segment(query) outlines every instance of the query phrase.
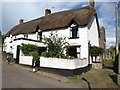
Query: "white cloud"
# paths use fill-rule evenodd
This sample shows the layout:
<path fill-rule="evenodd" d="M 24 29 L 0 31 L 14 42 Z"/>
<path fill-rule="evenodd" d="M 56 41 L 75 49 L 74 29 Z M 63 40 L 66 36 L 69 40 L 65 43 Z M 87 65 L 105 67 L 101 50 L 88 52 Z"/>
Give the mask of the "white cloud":
<path fill-rule="evenodd" d="M 28 1 L 24 0 L 2 0 L 2 2 L 88 2 L 90 0 L 26 0 Z M 115 2 L 117 0 L 103 0 L 105 1 L 101 0 L 95 0 L 95 2 Z"/>
<path fill-rule="evenodd" d="M 116 38 L 114 37 L 106 37 L 106 40 L 107 48 L 113 46 L 115 46 Z"/>

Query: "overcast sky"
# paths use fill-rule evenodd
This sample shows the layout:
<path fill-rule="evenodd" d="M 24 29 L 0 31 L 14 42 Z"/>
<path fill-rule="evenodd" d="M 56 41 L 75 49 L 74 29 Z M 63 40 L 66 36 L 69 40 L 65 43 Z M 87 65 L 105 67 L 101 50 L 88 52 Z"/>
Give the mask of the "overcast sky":
<path fill-rule="evenodd" d="M 44 15 L 44 10 L 47 8 L 51 9 L 52 13 L 60 11 L 68 10 L 73 9 L 79 8 L 84 6 L 89 5 L 89 0 L 74 0 L 70 2 L 70 0 L 58 0 L 60 1 L 52 0 L 51 2 L 47 2 L 50 0 L 43 1 L 43 2 L 39 0 L 29 0 L 26 2 L 23 0 L 3 0 L 1 4 L 0 2 L 0 13 L 1 11 L 0 18 L 0 28 L 4 34 L 9 31 L 12 27 L 18 24 L 19 20 L 20 19 L 22 18 L 26 22 L 30 20 L 38 18 Z M 102 2 L 99 0 L 95 0 L 95 8 L 97 12 L 99 20 L 100 26 L 104 25 L 106 32 L 107 47 L 109 47 L 115 45 L 115 12 L 115 0 L 110 0 L 113 2 L 109 2 L 109 0 L 106 0 L 106 2 Z M 84 1 L 85 2 L 80 2 L 80 1 Z M 120 37 L 120 33 L 119 31 L 119 35 Z M 119 14 L 120 16 L 120 11 Z M 2 11 L 1 9 L 2 7 Z"/>

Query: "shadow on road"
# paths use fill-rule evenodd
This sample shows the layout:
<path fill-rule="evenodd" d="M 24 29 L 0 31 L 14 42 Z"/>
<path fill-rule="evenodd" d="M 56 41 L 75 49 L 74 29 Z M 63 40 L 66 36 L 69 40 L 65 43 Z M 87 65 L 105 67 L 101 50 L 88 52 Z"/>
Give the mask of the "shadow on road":
<path fill-rule="evenodd" d="M 87 82 L 87 83 L 89 90 L 91 90 L 91 87 L 89 82 L 87 81 L 89 80 L 87 80 L 84 78 L 81 79 L 84 80 L 86 82 Z"/>
<path fill-rule="evenodd" d="M 113 81 L 113 82 L 117 84 L 117 75 L 109 75 L 110 77 Z"/>

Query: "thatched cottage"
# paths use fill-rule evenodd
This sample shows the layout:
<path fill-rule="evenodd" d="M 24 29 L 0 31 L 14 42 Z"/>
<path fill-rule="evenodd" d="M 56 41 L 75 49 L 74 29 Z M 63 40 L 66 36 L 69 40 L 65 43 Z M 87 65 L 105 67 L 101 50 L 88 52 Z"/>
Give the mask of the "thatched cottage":
<path fill-rule="evenodd" d="M 64 36 L 67 37 L 67 41 L 69 44 L 69 55 L 71 55 L 77 58 L 86 58 L 86 68 L 90 63 L 91 65 L 91 62 L 89 58 L 89 45 L 94 46 L 100 46 L 100 31 L 98 19 L 96 10 L 94 8 L 94 4 L 95 4 L 93 0 L 90 0 L 90 5 L 88 6 L 82 7 L 78 9 L 69 10 L 60 12 L 53 13 L 52 14 L 50 9 L 46 9 L 45 12 L 45 16 L 26 22 L 22 21 L 24 20 L 22 18 L 19 22 L 21 23 L 19 25 L 15 26 L 8 32 L 7 33 L 4 42 L 4 51 L 8 53 L 12 53 L 14 59 L 18 60 L 18 64 L 19 62 L 19 50 L 18 46 L 22 44 L 23 43 L 28 43 L 37 45 L 43 47 L 45 47 L 43 43 L 40 41 L 42 41 L 42 37 L 43 35 L 48 36 L 50 32 L 57 32 L 60 36 Z"/>

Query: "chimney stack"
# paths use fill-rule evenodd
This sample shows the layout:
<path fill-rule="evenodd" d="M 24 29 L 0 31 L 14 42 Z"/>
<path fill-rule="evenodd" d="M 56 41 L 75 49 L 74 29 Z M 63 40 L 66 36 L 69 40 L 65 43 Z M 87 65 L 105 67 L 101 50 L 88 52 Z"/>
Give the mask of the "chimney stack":
<path fill-rule="evenodd" d="M 45 16 L 51 14 L 51 10 L 49 9 L 45 9 Z"/>
<path fill-rule="evenodd" d="M 90 0 L 89 5 L 90 3 L 90 6 L 94 8 L 95 4 L 94 0 Z"/>
<path fill-rule="evenodd" d="M 22 19 L 20 19 L 19 22 L 19 24 L 23 24 L 24 20 Z"/>

